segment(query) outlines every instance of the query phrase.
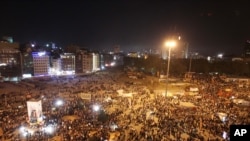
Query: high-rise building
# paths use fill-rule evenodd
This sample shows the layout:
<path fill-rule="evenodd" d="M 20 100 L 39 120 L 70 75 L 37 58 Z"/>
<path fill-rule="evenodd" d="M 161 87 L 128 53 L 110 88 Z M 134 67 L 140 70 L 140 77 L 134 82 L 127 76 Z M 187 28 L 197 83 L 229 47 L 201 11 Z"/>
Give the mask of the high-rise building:
<path fill-rule="evenodd" d="M 78 51 L 76 54 L 75 59 L 75 72 L 76 74 L 80 74 L 83 73 L 82 62 L 82 51 Z"/>
<path fill-rule="evenodd" d="M 61 67 L 61 59 L 59 58 L 55 58 L 57 59 L 52 59 L 52 66 L 50 68 L 49 74 L 52 75 L 61 75 L 62 74 Z"/>
<path fill-rule="evenodd" d="M 93 55 L 89 53 L 88 53 L 84 55 L 83 58 L 82 62 L 83 68 L 83 72 L 88 73 L 92 72 L 93 68 Z"/>
<path fill-rule="evenodd" d="M 48 53 L 49 52 L 33 52 L 32 55 L 33 59 L 34 75 L 35 76 L 44 76 L 49 75 L 50 61 L 50 57 Z"/>
<path fill-rule="evenodd" d="M 23 77 L 25 74 L 25 76 L 27 75 L 31 76 L 34 75 L 33 62 L 32 52 L 28 53 L 24 52 L 26 53 L 22 53 L 22 71 L 23 75 L 22 73 Z"/>
<path fill-rule="evenodd" d="M 0 41 L 0 76 L 4 77 L 4 80 L 7 81 L 16 81 L 20 80 L 20 79 L 22 75 L 22 69 L 21 54 L 19 50 L 19 43 L 15 43 L 7 41 L 3 40 L 5 41 Z"/>
<path fill-rule="evenodd" d="M 75 73 L 78 74 L 82 74 L 94 72 L 100 70 L 100 57 L 99 53 L 95 52 L 91 52 L 85 49 L 83 49 L 79 50 L 76 54 L 75 61 Z"/>
<path fill-rule="evenodd" d="M 92 62 L 93 66 L 92 71 L 96 71 L 100 70 L 100 57 L 99 53 L 92 53 L 92 57 L 93 61 L 92 60 L 93 64 Z"/>
<path fill-rule="evenodd" d="M 90 54 L 88 50 L 84 49 L 82 49 L 78 51 L 76 55 L 76 61 L 75 59 L 76 66 L 76 70 L 75 72 L 79 74 L 84 73 L 92 72 L 92 54 Z"/>
<path fill-rule="evenodd" d="M 71 53 L 65 53 L 60 55 L 61 61 L 61 68 L 62 74 L 75 74 L 75 54 Z"/>

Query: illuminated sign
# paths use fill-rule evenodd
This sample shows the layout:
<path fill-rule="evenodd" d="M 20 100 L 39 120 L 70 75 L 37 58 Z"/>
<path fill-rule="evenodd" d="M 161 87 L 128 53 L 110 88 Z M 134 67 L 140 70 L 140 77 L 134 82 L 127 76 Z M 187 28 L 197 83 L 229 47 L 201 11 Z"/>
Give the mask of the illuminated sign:
<path fill-rule="evenodd" d="M 38 52 L 38 56 L 43 56 L 47 53 L 44 52 Z"/>

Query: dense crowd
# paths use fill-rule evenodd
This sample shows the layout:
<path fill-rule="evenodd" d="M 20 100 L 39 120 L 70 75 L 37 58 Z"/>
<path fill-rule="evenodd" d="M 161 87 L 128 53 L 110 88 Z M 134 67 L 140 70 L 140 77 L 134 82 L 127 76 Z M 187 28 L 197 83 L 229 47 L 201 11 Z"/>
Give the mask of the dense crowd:
<path fill-rule="evenodd" d="M 59 136 L 62 140 L 69 141 L 83 141 L 87 140 L 100 141 L 108 140 L 127 141 L 175 141 L 193 141 L 198 140 L 203 141 L 212 141 L 229 140 L 229 126 L 232 124 L 250 124 L 250 108 L 241 106 L 235 105 L 230 98 L 218 96 L 218 91 L 226 86 L 230 86 L 234 91 L 234 96 L 247 99 L 249 91 L 246 87 L 239 88 L 233 83 L 224 83 L 209 76 L 205 76 L 193 77 L 191 81 L 199 87 L 200 91 L 200 97 L 185 95 L 177 95 L 174 97 L 165 97 L 161 94 L 153 93 L 145 86 L 141 84 L 128 83 L 121 79 L 124 73 L 114 73 L 104 72 L 93 75 L 71 78 L 53 78 L 48 82 L 39 82 L 40 86 L 35 88 L 27 87 L 27 93 L 18 93 L 1 96 L 1 102 L 8 108 L 1 113 L 0 126 L 4 132 L 2 139 L 21 140 L 29 140 L 36 141 L 45 140 L 54 136 Z M 29 126 L 27 123 L 27 112 L 26 101 L 32 98 L 42 99 L 43 112 L 45 123 L 44 125 L 32 127 L 38 131 L 31 135 L 22 136 L 18 130 L 21 126 Z M 92 94 L 92 100 L 82 100 L 78 94 L 80 92 Z M 52 133 L 47 133 L 42 130 L 42 126 L 53 126 L 55 131 Z M 116 92 L 123 89 L 123 92 L 133 93 L 133 97 L 125 97 L 121 96 Z M 56 108 L 55 103 L 56 99 L 62 99 L 65 103 L 61 106 Z M 194 104 L 194 107 L 186 107 L 179 104 L 181 102 L 189 102 Z M 98 104 L 102 107 L 100 111 L 94 111 L 92 108 L 94 104 Z M 63 118 L 68 115 L 73 115 L 78 118 L 68 120 Z M 226 116 L 222 119 L 217 113 L 224 113 Z M 12 105 L 17 102 L 20 105 Z"/>

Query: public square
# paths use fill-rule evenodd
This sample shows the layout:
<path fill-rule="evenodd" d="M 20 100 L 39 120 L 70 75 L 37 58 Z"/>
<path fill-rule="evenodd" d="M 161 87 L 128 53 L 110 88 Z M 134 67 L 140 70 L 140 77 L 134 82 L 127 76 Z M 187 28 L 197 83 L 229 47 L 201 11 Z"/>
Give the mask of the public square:
<path fill-rule="evenodd" d="M 235 99 L 242 99 L 249 101 L 249 87 L 238 87 L 238 84 L 232 83 L 224 83 L 216 79 L 211 80 L 209 76 L 203 76 L 192 78 L 189 83 L 185 82 L 180 82 L 168 83 L 166 96 L 166 84 L 158 81 L 159 77 L 147 76 L 142 79 L 131 79 L 122 71 L 112 70 L 108 70 L 89 75 L 73 76 L 34 78 L 24 80 L 18 83 L 6 82 L 1 83 L 1 117 L 0 121 L 1 133 L 1 137 L 3 141 L 40 141 L 44 140 L 65 141 L 163 141 L 216 141 L 229 140 L 229 126 L 233 124 L 250 124 L 250 110 L 249 106 L 236 103 Z M 28 121 L 27 101 L 38 99 L 42 101 L 42 113 L 43 123 L 38 125 L 30 125 Z M 199 88 L 199 93 L 194 96 L 185 90 L 187 86 L 192 86 L 194 85 Z M 232 90 L 230 96 L 224 96 L 217 92 L 229 86 Z M 91 98 L 80 96 L 86 96 L 91 95 Z"/>

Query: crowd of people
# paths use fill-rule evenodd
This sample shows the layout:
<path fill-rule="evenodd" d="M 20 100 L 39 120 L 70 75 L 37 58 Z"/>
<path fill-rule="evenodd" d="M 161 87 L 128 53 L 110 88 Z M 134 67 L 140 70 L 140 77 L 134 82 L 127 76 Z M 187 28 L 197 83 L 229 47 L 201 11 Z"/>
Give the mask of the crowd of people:
<path fill-rule="evenodd" d="M 225 83 L 208 76 L 193 77 L 191 81 L 199 87 L 199 97 L 187 95 L 176 95 L 173 97 L 166 97 L 147 88 L 144 84 L 152 82 L 149 80 L 143 80 L 144 83 L 128 83 L 125 74 L 121 72 L 102 72 L 91 75 L 71 77 L 53 77 L 46 81 L 32 80 L 28 81 L 38 85 L 33 87 L 27 85 L 23 86 L 19 84 L 10 84 L 17 86 L 27 90 L 16 93 L 1 96 L 1 103 L 7 107 L 1 114 L 0 125 L 3 131 L 2 139 L 5 140 L 9 139 L 14 141 L 23 140 L 38 141 L 56 137 L 66 141 L 106 141 L 169 141 L 214 141 L 229 140 L 229 127 L 233 124 L 250 124 L 250 108 L 242 106 L 235 105 L 230 98 L 218 96 L 218 91 L 226 86 L 230 86 L 233 90 L 234 97 L 238 97 L 247 99 L 249 91 L 246 87 L 238 88 L 236 83 Z M 43 112 L 44 125 L 37 125 L 30 127 L 28 123 L 26 102 L 31 99 L 41 99 Z M 21 127 L 27 127 L 31 128 L 36 132 L 23 136 L 18 129 Z M 79 93 L 91 94 L 91 99 L 82 99 L 79 95 Z M 46 132 L 42 129 L 49 126 L 53 127 L 54 132 Z M 133 96 L 123 96 L 119 94 L 118 90 L 123 90 L 123 93 L 131 93 Z M 196 105 L 191 107 L 181 105 L 182 102 L 188 102 Z M 55 103 L 58 99 L 63 100 L 62 106 L 56 106 Z M 93 110 L 93 105 L 100 105 L 100 110 Z M 71 119 L 65 119 L 64 116 L 71 116 Z M 224 117 L 219 116 L 222 112 Z M 19 103 L 18 105 L 12 103 Z"/>

